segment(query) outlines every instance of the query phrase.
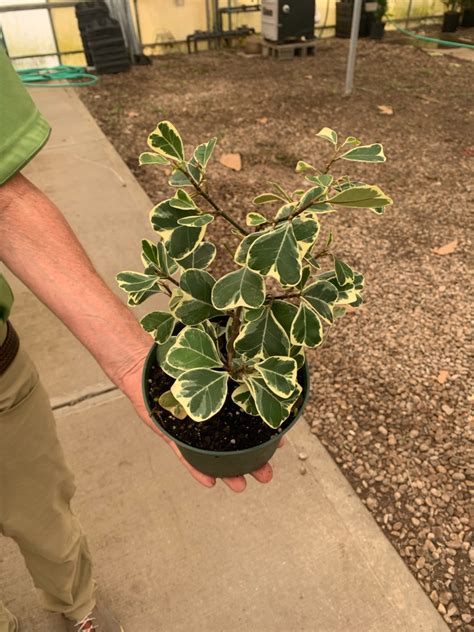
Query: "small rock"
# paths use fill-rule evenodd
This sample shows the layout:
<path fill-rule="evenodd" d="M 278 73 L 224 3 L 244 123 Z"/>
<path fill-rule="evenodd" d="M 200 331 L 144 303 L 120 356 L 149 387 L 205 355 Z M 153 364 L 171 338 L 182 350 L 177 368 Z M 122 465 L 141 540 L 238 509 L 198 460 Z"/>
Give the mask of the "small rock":
<path fill-rule="evenodd" d="M 445 613 L 446 615 L 446 610 L 445 606 L 441 603 L 439 603 L 437 608 L 440 613 L 444 615 Z"/>
<path fill-rule="evenodd" d="M 446 606 L 449 604 L 452 599 L 452 593 L 448 591 L 444 591 L 440 593 L 439 598 L 440 603 Z"/>
<path fill-rule="evenodd" d="M 456 472 L 452 475 L 452 479 L 458 481 L 464 481 L 466 477 L 465 476 L 462 472 Z"/>
<path fill-rule="evenodd" d="M 300 465 L 299 471 L 301 475 L 305 475 L 307 473 L 307 469 L 306 469 L 305 465 L 301 464 L 303 465 Z"/>
<path fill-rule="evenodd" d="M 472 621 L 472 617 L 471 615 L 467 613 L 463 613 L 461 616 L 462 621 L 466 623 L 470 623 Z"/>
<path fill-rule="evenodd" d="M 298 455 L 299 460 L 304 461 L 308 459 L 308 455 L 304 452 L 300 452 Z"/>
<path fill-rule="evenodd" d="M 418 569 L 422 569 L 425 565 L 426 561 L 424 557 L 423 556 L 419 558 L 418 558 L 416 562 L 416 568 Z"/>
<path fill-rule="evenodd" d="M 450 414 L 451 416 L 454 411 L 454 409 L 453 409 L 446 404 L 443 404 L 442 407 L 443 412 L 445 412 L 445 414 L 449 416 Z"/>
<path fill-rule="evenodd" d="M 383 426 L 382 425 L 378 427 L 378 430 L 383 436 L 387 436 L 388 434 L 388 433 L 387 429 Z"/>
<path fill-rule="evenodd" d="M 417 518 L 412 516 L 411 521 L 414 526 L 419 526 L 420 524 L 420 520 Z"/>
<path fill-rule="evenodd" d="M 431 601 L 435 604 L 437 604 L 439 600 L 438 594 L 436 590 L 434 590 L 430 593 L 430 597 Z"/>
<path fill-rule="evenodd" d="M 469 550 L 469 556 L 471 563 L 473 563 L 474 565 L 474 547 L 471 547 Z"/>
<path fill-rule="evenodd" d="M 388 438 L 388 444 L 392 446 L 396 445 L 397 443 L 397 441 L 394 435 L 392 434 L 390 434 Z"/>
<path fill-rule="evenodd" d="M 375 498 L 369 497 L 366 499 L 366 503 L 369 509 L 373 510 L 374 509 L 378 506 L 378 502 Z"/>

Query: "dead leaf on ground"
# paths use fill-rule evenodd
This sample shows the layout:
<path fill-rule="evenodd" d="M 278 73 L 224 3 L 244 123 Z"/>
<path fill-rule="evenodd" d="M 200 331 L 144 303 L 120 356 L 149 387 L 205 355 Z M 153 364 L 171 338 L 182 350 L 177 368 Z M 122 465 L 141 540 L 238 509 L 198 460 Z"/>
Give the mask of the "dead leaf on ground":
<path fill-rule="evenodd" d="M 446 255 L 451 254 L 456 251 L 458 245 L 458 241 L 454 239 L 454 241 L 448 243 L 438 248 L 431 249 L 433 250 L 431 251 L 435 254 L 442 256 Z"/>
<path fill-rule="evenodd" d="M 312 76 L 314 75 L 308 74 L 303 76 L 307 79 L 311 79 L 314 77 Z"/>
<path fill-rule="evenodd" d="M 393 109 L 391 106 L 383 105 L 378 105 L 377 107 L 380 113 L 386 115 L 393 115 Z"/>
<path fill-rule="evenodd" d="M 268 118 L 264 116 L 265 117 L 258 118 L 257 121 L 262 124 L 264 124 L 264 125 L 268 123 Z"/>
<path fill-rule="evenodd" d="M 438 375 L 437 378 L 437 379 L 440 384 L 444 384 L 445 383 L 449 376 L 449 372 L 446 370 L 440 370 Z"/>
<path fill-rule="evenodd" d="M 241 155 L 238 153 L 232 153 L 228 154 L 223 154 L 220 158 L 220 163 L 228 168 L 236 171 L 240 171 L 242 167 Z"/>
<path fill-rule="evenodd" d="M 139 116 L 139 113 L 135 111 L 130 111 L 126 114 L 131 118 L 134 118 Z"/>

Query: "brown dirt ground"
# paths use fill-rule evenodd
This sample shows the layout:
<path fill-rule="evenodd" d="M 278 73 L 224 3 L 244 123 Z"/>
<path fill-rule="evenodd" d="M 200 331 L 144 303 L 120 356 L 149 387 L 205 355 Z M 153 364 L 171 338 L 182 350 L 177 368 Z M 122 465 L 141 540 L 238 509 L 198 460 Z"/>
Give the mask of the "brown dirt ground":
<path fill-rule="evenodd" d="M 215 160 L 210 171 L 210 186 L 223 205 L 242 220 L 255 194 L 266 190 L 268 180 L 277 180 L 293 189 L 301 183 L 293 168 L 298 158 L 321 163 L 328 157 L 328 147 L 313 135 L 323 126 L 331 126 L 343 135 L 354 135 L 366 142 L 383 142 L 389 162 L 381 166 L 360 165 L 351 171 L 381 186 L 396 202 L 381 219 L 368 211 L 348 210 L 323 221 L 334 231 L 337 253 L 366 275 L 366 302 L 360 311 L 340 321 L 326 346 L 310 354 L 312 373 L 312 400 L 306 415 L 314 434 L 321 440 L 452 629 L 473 631 L 470 610 L 469 562 L 474 556 L 469 528 L 469 493 L 472 489 L 472 469 L 468 468 L 472 437 L 468 425 L 469 388 L 467 351 L 468 325 L 468 212 L 473 200 L 474 133 L 473 64 L 444 56 L 431 56 L 415 47 L 364 41 L 360 42 L 354 97 L 342 99 L 347 41 L 327 40 L 318 44 L 316 57 L 280 62 L 229 51 L 157 58 L 151 67 L 139 67 L 127 74 L 103 77 L 97 86 L 81 90 L 81 97 L 152 199 L 157 202 L 167 194 L 166 177 L 153 168 L 137 168 L 137 155 L 145 149 L 146 136 L 163 117 L 173 121 L 190 146 L 216 135 L 220 138 L 216 154 L 240 152 L 244 168 L 234 173 Z M 455 253 L 439 257 L 431 250 L 454 240 L 458 242 Z M 220 224 L 213 234 L 218 240 L 233 243 L 226 224 Z M 213 270 L 220 274 L 233 266 L 224 250 L 222 263 Z M 393 107 L 392 116 L 378 113 L 379 104 Z M 441 370 L 448 372 L 444 384 L 437 379 Z"/>

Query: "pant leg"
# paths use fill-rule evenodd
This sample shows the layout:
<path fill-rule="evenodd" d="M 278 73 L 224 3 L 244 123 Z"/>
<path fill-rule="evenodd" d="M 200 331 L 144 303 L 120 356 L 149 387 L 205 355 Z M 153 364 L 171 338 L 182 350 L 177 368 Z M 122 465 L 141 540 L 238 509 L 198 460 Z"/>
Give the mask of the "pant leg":
<path fill-rule="evenodd" d="M 5 607 L 1 601 L 0 604 L 0 632 L 17 632 L 17 625 L 14 617 Z"/>
<path fill-rule="evenodd" d="M 85 536 L 69 505 L 75 490 L 73 475 L 68 468 L 57 436 L 55 422 L 47 394 L 41 384 L 33 364 L 21 345 L 14 362 L 0 378 L 0 532 L 17 543 L 45 608 L 51 611 L 65 614 L 70 618 L 80 620 L 95 606 L 95 583 L 92 577 L 91 560 Z"/>

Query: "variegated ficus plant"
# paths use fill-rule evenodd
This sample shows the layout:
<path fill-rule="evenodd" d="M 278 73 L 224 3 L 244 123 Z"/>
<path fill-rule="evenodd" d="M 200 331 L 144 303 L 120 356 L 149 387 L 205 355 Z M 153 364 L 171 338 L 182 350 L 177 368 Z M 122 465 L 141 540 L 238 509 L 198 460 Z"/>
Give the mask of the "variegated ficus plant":
<path fill-rule="evenodd" d="M 346 175 L 337 178 L 329 173 L 335 163 L 368 162 L 385 162 L 381 144 L 362 145 L 354 136 L 340 142 L 334 130 L 325 127 L 316 135 L 332 144 L 333 154 L 326 167 L 319 168 L 303 161 L 298 162 L 295 170 L 303 175 L 307 187 L 291 192 L 274 183 L 270 191 L 257 196 L 243 226 L 216 202 L 206 183 L 206 169 L 216 144 L 216 137 L 199 145 L 188 158 L 185 154 L 182 139 L 173 124 L 163 120 L 149 136 L 148 144 L 152 151 L 140 154 L 140 165 L 162 166 L 171 171 L 169 184 L 176 189 L 174 195 L 156 205 L 151 212 L 151 222 L 160 239 L 156 242 L 142 240 L 143 272 L 125 271 L 116 276 L 120 287 L 129 294 L 129 305 L 135 306 L 157 293 L 164 293 L 169 299 L 169 311 L 152 311 L 141 320 L 142 327 L 152 334 L 157 344 L 158 361 L 163 371 L 174 379 L 171 389 L 160 395 L 159 404 L 178 418 L 203 422 L 220 411 L 229 393 L 235 405 L 274 428 L 279 427 L 290 415 L 301 394 L 298 372 L 304 363 L 305 349 L 319 346 L 336 318 L 344 314 L 346 306 L 357 307 L 362 303 L 363 277 L 333 252 L 331 233 L 322 244 L 319 238 L 321 216 L 349 207 L 369 209 L 380 215 L 392 201 L 378 186 L 365 183 Z M 206 236 L 208 225 L 216 220 L 228 222 L 230 231 L 238 242 L 232 252 L 236 268 L 218 279 L 206 270 L 216 257 L 216 247 Z"/>

